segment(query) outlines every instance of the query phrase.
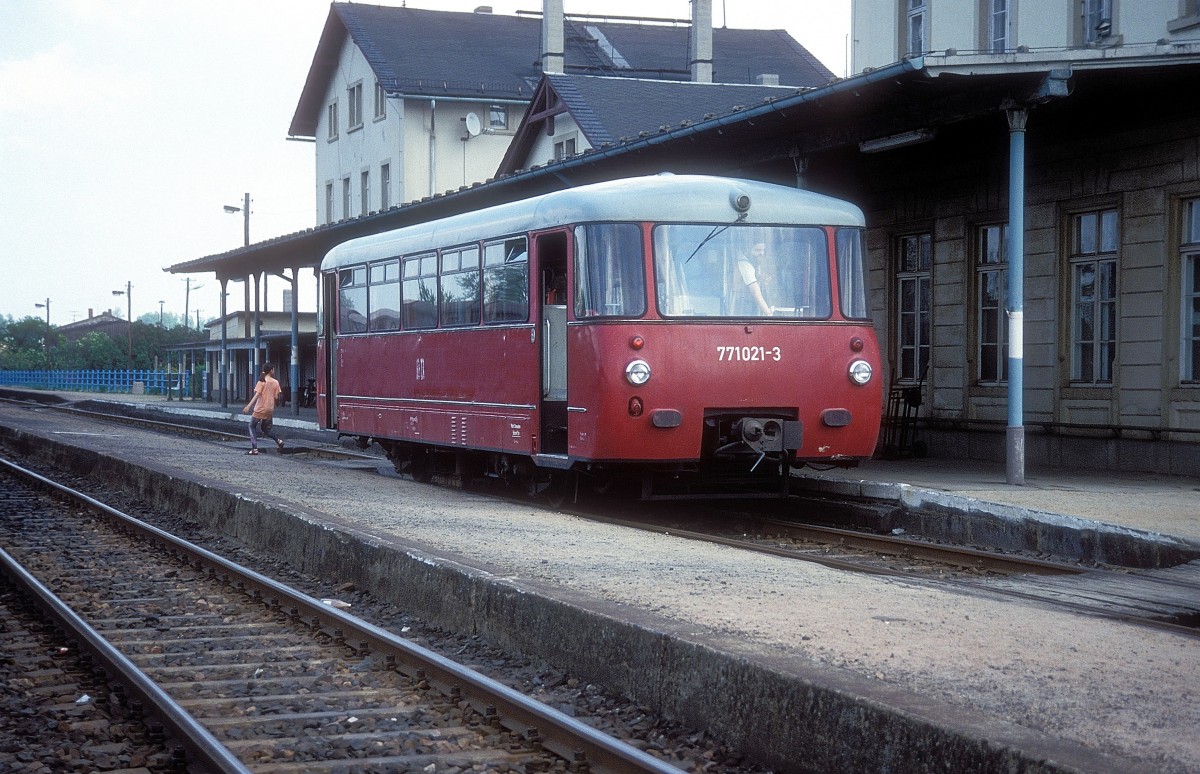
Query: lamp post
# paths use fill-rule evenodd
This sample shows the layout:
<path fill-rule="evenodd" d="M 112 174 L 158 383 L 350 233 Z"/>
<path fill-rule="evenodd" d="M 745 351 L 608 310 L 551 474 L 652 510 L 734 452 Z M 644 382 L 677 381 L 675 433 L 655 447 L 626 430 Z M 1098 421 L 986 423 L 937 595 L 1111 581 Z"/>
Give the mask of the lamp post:
<path fill-rule="evenodd" d="M 225 281 L 223 279 L 221 293 L 221 319 L 222 323 L 221 354 L 221 404 L 223 408 L 228 405 L 227 391 L 229 375 L 227 371 L 228 357 L 226 334 L 228 322 L 225 318 L 226 314 L 226 298 L 227 294 Z M 226 213 L 242 212 L 244 223 L 244 247 L 248 247 L 250 243 L 249 229 L 250 207 L 250 193 L 244 193 L 243 204 L 240 208 L 232 205 L 224 205 L 223 208 Z M 254 380 L 253 361 L 258 355 L 258 349 L 256 344 L 254 357 L 248 357 L 248 364 L 250 368 L 250 381 Z M 249 300 L 249 280 L 247 276 L 246 292 L 246 311 L 248 320 L 250 315 Z"/>
<path fill-rule="evenodd" d="M 242 212 L 244 221 L 244 246 L 249 246 L 250 242 L 249 235 L 250 201 L 250 195 L 248 192 L 244 194 L 243 206 L 239 207 L 230 205 L 224 205 L 223 208 L 226 213 L 231 213 Z"/>
<path fill-rule="evenodd" d="M 50 337 L 51 333 L 50 314 L 50 299 L 46 298 L 45 303 L 35 303 L 35 307 L 40 309 L 44 307 L 46 311 L 46 333 L 44 339 L 44 346 L 46 354 L 47 368 L 49 368 L 51 363 L 50 358 Z"/>
<path fill-rule="evenodd" d="M 191 277 L 185 277 L 185 310 L 183 318 L 183 325 L 190 328 L 190 291 L 193 289 L 199 290 L 205 286 L 200 283 L 193 284 Z M 197 318 L 197 329 L 199 329 L 199 318 Z"/>
<path fill-rule="evenodd" d="M 132 283 L 127 281 L 127 285 L 125 290 L 115 290 L 111 292 L 115 296 L 125 295 L 127 299 L 127 320 L 128 342 L 128 367 L 132 369 L 132 327 L 131 304 L 131 295 Z"/>

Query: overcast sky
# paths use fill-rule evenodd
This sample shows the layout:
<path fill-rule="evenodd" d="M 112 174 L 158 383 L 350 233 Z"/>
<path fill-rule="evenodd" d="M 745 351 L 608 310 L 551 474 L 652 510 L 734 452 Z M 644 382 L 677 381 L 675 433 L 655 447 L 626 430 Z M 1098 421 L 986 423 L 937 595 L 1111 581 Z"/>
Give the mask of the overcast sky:
<path fill-rule="evenodd" d="M 250 242 L 254 243 L 314 226 L 314 146 L 285 138 L 329 8 L 328 0 L 0 0 L 0 314 L 45 316 L 34 304 L 50 300 L 52 325 L 62 325 L 111 308 L 125 316 L 126 298 L 111 293 L 132 283 L 132 314 L 185 311 L 184 276 L 165 273 L 163 267 L 239 247 L 243 240 L 243 215 L 224 213 L 223 205 L 241 206 L 245 191 L 251 194 Z M 713 26 L 786 30 L 837 75 L 844 75 L 851 0 L 713 0 Z M 635 15 L 684 19 L 690 14 L 689 0 L 564 0 L 567 13 Z M 540 9 L 540 0 L 409 0 L 408 7 L 456 11 L 491 5 L 497 14 Z M 193 325 L 197 308 L 206 321 L 219 313 L 218 283 L 209 275 L 194 275 L 190 309 Z M 231 284 L 230 311 L 242 308 L 241 283 Z M 279 310 L 282 281 L 272 280 L 270 308 Z M 301 292 L 301 310 L 312 311 L 316 292 Z M 403 5 L 402 0 L 377 0 L 381 5 Z"/>

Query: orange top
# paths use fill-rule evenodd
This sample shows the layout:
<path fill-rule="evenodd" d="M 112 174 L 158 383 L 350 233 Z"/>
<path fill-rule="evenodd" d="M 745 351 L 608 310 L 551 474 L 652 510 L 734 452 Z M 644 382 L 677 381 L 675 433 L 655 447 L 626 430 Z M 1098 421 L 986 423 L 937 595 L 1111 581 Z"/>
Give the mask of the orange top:
<path fill-rule="evenodd" d="M 254 390 L 255 404 L 252 417 L 258 419 L 268 419 L 272 417 L 277 398 L 281 392 L 281 387 L 278 381 L 272 376 L 267 376 L 257 383 Z"/>

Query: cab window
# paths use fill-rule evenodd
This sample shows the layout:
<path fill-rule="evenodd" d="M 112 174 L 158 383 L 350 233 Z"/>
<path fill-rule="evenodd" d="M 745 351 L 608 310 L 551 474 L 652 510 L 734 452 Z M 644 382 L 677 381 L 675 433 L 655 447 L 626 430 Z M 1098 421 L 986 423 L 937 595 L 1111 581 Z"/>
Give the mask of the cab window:
<path fill-rule="evenodd" d="M 635 224 L 590 224 L 575 228 L 575 292 L 574 311 L 576 318 L 613 317 L 640 317 L 646 311 L 643 244 L 641 228 Z"/>

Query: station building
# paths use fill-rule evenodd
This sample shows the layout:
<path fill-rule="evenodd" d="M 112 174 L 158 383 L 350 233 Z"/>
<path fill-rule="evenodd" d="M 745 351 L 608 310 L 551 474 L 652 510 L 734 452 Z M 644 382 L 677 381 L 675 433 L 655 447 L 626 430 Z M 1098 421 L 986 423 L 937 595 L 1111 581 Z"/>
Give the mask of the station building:
<path fill-rule="evenodd" d="M 171 269 L 228 272 L 277 261 L 280 247 L 314 257 L 347 238 L 587 182 L 652 172 L 697 172 L 745 177 L 800 186 L 858 203 L 867 215 L 873 315 L 887 358 L 886 387 L 917 390 L 922 443 L 933 456 L 1006 459 L 1013 401 L 1020 400 L 1024 455 L 1034 463 L 1200 475 L 1200 105 L 1191 97 L 1200 78 L 1200 22 L 1194 0 L 1138 4 L 1137 18 L 1117 1 L 1079 4 L 948 0 L 934 8 L 921 0 L 855 0 L 854 76 L 782 90 L 725 110 L 702 108 L 692 118 L 647 123 L 638 132 L 575 145 L 574 156 L 541 138 L 564 127 L 599 138 L 597 116 L 618 110 L 575 72 L 568 80 L 548 72 L 531 93 L 532 102 L 490 181 L 258 246 Z M 1008 301 L 1012 256 L 1020 259 L 1020 309 Z M 665 95 L 686 87 L 665 82 L 649 86 Z M 1013 201 L 1019 202 L 1019 232 L 1011 230 Z"/>

